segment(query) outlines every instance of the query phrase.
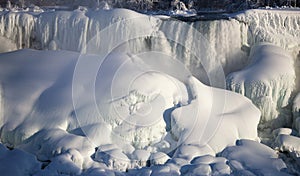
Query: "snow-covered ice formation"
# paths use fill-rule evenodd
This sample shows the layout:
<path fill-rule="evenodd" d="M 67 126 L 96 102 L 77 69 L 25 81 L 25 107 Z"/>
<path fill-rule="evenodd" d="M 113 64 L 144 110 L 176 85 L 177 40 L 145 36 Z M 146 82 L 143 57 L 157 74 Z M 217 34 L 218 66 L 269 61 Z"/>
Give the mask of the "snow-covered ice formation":
<path fill-rule="evenodd" d="M 199 21 L 187 23 L 164 17 L 141 14 L 125 9 L 101 10 L 92 11 L 84 7 L 73 11 L 0 11 L 0 51 L 4 52 L 24 48 L 32 48 L 46 50 L 70 50 L 68 51 L 44 51 L 24 50 L 0 54 L 0 159 L 0 173 L 8 173 L 14 175 L 34 174 L 39 175 L 189 175 L 197 174 L 216 175 L 224 174 L 241 175 L 285 175 L 289 169 L 273 150 L 258 142 L 257 127 L 262 113 L 262 121 L 268 121 L 277 117 L 288 104 L 296 79 L 293 62 L 299 51 L 299 20 L 300 16 L 298 11 L 249 10 L 243 13 L 231 15 L 229 20 Z M 272 132 L 277 141 L 273 144 L 281 152 L 289 152 L 298 160 L 299 147 L 297 134 L 291 129 L 279 129 Z M 224 76 L 234 71 L 238 71 L 227 76 L 227 84 L 232 90 L 247 96 L 250 100 L 237 93 L 207 86 L 201 82 L 224 88 Z M 298 97 L 294 101 L 294 126 L 298 129 L 297 125 Z M 281 116 L 279 126 L 284 125 L 291 126 L 290 117 Z M 22 167 L 10 166 L 16 156 Z M 262 44 L 255 46 L 261 42 L 269 42 L 274 44 Z M 260 111 L 252 104 L 251 99 Z M 247 56 L 251 47 L 250 57 Z"/>
<path fill-rule="evenodd" d="M 195 22 L 192 26 L 176 20 L 164 19 L 154 16 L 145 15 L 126 9 L 121 9 L 90 11 L 85 9 L 78 9 L 74 11 L 64 11 L 36 13 L 30 12 L 0 12 L 0 35 L 15 42 L 17 49 L 28 48 L 58 50 L 67 50 L 85 52 L 85 48 L 92 39 L 96 37 L 97 41 L 94 46 L 100 53 L 103 49 L 103 41 L 106 45 L 110 45 L 122 38 L 129 38 L 134 37 L 134 42 L 123 41 L 128 43 L 131 52 L 140 52 L 146 50 L 162 51 L 174 55 L 182 61 L 191 71 L 196 77 L 207 83 L 206 72 L 211 72 L 215 71 L 215 63 L 221 63 L 226 73 L 243 67 L 246 63 L 246 54 L 240 49 L 247 40 L 243 37 L 247 33 L 247 29 L 245 25 L 241 25 L 237 20 L 222 20 L 199 22 Z M 207 63 L 204 70 L 200 57 L 195 55 L 193 48 L 199 50 L 200 55 Z M 107 29 L 109 28 L 107 35 L 98 35 L 99 32 Z M 232 36 L 241 36 L 241 38 L 232 38 Z M 203 38 L 199 38 L 199 31 Z M 224 32 L 218 34 L 219 30 Z M 227 45 L 228 41 L 232 45 Z M 139 34 L 143 31 L 143 35 Z M 203 46 L 204 44 L 209 46 Z"/>
<path fill-rule="evenodd" d="M 294 56 L 299 53 L 299 40 L 300 36 L 299 25 L 300 25 L 299 20 L 299 10 L 296 9 L 294 10 L 275 9 L 271 10 L 255 9 L 257 10 L 249 10 L 244 13 L 241 13 L 234 16 L 234 18 L 241 22 L 246 24 L 248 27 L 248 35 L 247 39 L 249 44 L 252 45 L 256 43 L 263 42 L 269 42 L 282 47 L 290 52 L 290 54 Z"/>
<path fill-rule="evenodd" d="M 289 152 L 292 157 L 299 163 L 300 161 L 299 159 L 300 155 L 300 138 L 295 136 L 283 134 L 279 134 L 276 139 L 275 144 L 275 146 L 279 148 L 279 150 L 285 152 Z"/>
<path fill-rule="evenodd" d="M 280 128 L 273 131 L 274 139 L 272 146 L 274 148 L 278 151 L 285 153 L 286 154 L 282 154 L 284 159 L 289 166 L 291 171 L 292 169 L 294 173 L 298 175 L 300 170 L 299 168 L 300 158 L 300 148 L 299 141 L 300 143 L 299 133 L 289 128 Z"/>
<path fill-rule="evenodd" d="M 226 79 L 228 89 L 242 94 L 247 97 L 251 99 L 256 106 L 260 109 L 262 113 L 262 117 L 261 121 L 264 122 L 270 121 L 274 119 L 277 119 L 281 109 L 288 105 L 290 96 L 294 89 L 296 76 L 295 75 L 293 58 L 282 48 L 268 43 L 261 43 L 251 49 L 250 62 L 247 67 L 240 71 L 229 74 Z M 282 120 L 275 123 L 282 125 L 286 125 L 287 122 L 292 120 L 290 119 L 284 119 L 284 116 Z"/>
<path fill-rule="evenodd" d="M 0 35 L 14 42 L 18 49 L 23 48 L 52 49 L 58 49 L 76 51 L 83 51 L 88 42 L 100 31 L 121 20 L 128 20 L 117 25 L 110 29 L 111 34 L 109 40 L 101 38 L 97 39 L 96 47 L 100 53 L 102 46 L 104 40 L 108 45 L 122 37 L 136 36 L 140 30 L 146 31 L 144 36 L 139 36 L 134 41 L 140 45 L 133 44 L 130 48 L 131 51 L 139 52 L 148 49 L 149 50 L 167 51 L 181 60 L 191 71 L 198 78 L 207 83 L 206 76 L 206 72 L 213 72 L 215 63 L 221 63 L 226 74 L 240 69 L 247 65 L 247 47 L 250 47 L 258 42 L 271 42 L 289 50 L 293 55 L 298 53 L 299 47 L 299 16 L 297 12 L 293 12 L 289 13 L 282 11 L 250 10 L 240 14 L 235 15 L 229 20 L 198 21 L 188 25 L 184 22 L 152 16 L 144 15 L 125 9 L 104 10 L 92 11 L 85 9 L 78 9 L 74 11 L 41 12 L 13 12 L 5 11 L 1 12 L 0 25 Z M 203 69 L 199 58 L 195 57 L 192 49 L 197 49 L 202 54 L 201 57 L 209 63 Z M 200 40 L 198 35 L 194 32 L 200 32 L 207 41 Z M 206 43 L 209 46 L 203 48 L 202 43 Z M 183 43 L 171 42 L 175 39 Z"/>
<path fill-rule="evenodd" d="M 206 86 L 191 76 L 176 77 L 176 70 L 171 69 L 164 72 L 152 71 L 147 70 L 149 66 L 145 59 L 117 52 L 108 56 L 101 66 L 97 78 L 91 77 L 90 71 L 99 67 L 95 64 L 98 59 L 97 55 L 81 55 L 71 52 L 21 50 L 14 52 L 0 54 L 0 60 L 1 97 L 2 111 L 1 142 L 7 146 L 23 150 L 36 156 L 39 162 L 43 162 L 45 168 L 37 173 L 44 174 L 50 173 L 73 174 L 81 174 L 83 170 L 94 168 L 111 169 L 122 171 L 132 168 L 147 166 L 148 159 L 153 166 L 157 164 L 164 164 L 170 158 L 181 158 L 189 162 L 195 157 L 207 154 L 214 155 L 228 146 L 233 145 L 238 138 L 257 140 L 257 133 L 256 129 L 259 121 L 260 113 L 251 101 L 236 93 Z M 75 64 L 79 58 L 90 65 L 82 73 Z M 90 99 L 90 85 L 94 85 L 96 103 L 98 108 L 93 110 L 94 99 Z M 79 78 L 73 78 L 73 71 L 84 74 Z M 83 81 L 79 87 L 72 83 L 75 79 Z M 215 170 L 222 170 L 223 166 L 216 166 Z M 175 150 L 174 154 L 170 154 L 171 150 Z M 77 97 L 79 101 L 74 101 Z"/>
<path fill-rule="evenodd" d="M 229 147 L 224 150 L 221 154 L 221 156 L 226 157 L 229 161 L 229 165 L 231 165 L 234 171 L 234 174 L 239 175 L 289 175 L 281 172 L 287 168 L 284 162 L 280 159 L 278 159 L 278 155 L 273 149 L 266 146 L 257 142 L 248 140 L 238 140 L 236 146 Z"/>

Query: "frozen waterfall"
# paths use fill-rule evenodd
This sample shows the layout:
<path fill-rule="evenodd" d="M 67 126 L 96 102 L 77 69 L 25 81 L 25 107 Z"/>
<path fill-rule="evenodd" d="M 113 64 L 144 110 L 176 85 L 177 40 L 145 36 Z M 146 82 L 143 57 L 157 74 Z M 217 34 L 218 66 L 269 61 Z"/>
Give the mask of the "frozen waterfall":
<path fill-rule="evenodd" d="M 192 72 L 199 79 L 207 83 L 209 82 L 207 75 L 210 72 L 216 72 L 215 64 L 221 64 L 226 75 L 231 72 L 239 70 L 247 65 L 248 48 L 258 42 L 271 42 L 290 50 L 294 57 L 298 53 L 299 47 L 300 29 L 300 16 L 296 13 L 287 13 L 279 11 L 271 12 L 260 10 L 251 10 L 244 13 L 235 15 L 229 20 L 199 21 L 189 24 L 172 19 L 168 19 L 145 15 L 139 13 L 124 9 L 89 11 L 83 9 L 79 9 L 72 12 L 61 11 L 55 12 L 43 12 L 39 13 L 29 12 L 9 12 L 3 11 L 0 15 L 0 35 L 8 41 L 5 43 L 15 43 L 16 48 L 29 48 L 57 50 L 66 50 L 86 52 L 85 50 L 88 43 L 94 40 L 95 49 L 100 53 L 103 49 L 103 45 L 111 45 L 116 41 L 123 37 L 134 41 L 124 41 L 129 47 L 130 53 L 137 53 L 149 50 L 154 50 L 161 51 L 174 56 L 183 62 Z M 115 35 L 97 35 L 103 31 L 111 33 Z M 202 58 L 195 57 L 195 50 L 200 53 Z M 202 63 L 204 59 L 206 63 L 204 69 Z M 115 23 L 123 19 L 128 19 L 119 23 Z M 147 24 L 140 21 L 147 21 Z"/>
<path fill-rule="evenodd" d="M 293 129 L 300 130 L 299 109 L 300 105 L 297 64 L 300 46 L 300 13 L 275 10 L 251 10 L 236 14 L 228 15 L 228 19 L 190 22 L 179 21 L 166 16 L 157 16 L 142 14 L 127 9 L 99 10 L 92 10 L 82 7 L 73 11 L 34 11 L 28 12 L 0 11 L 0 53 L 0 84 L 0 171 L 12 175 L 55 175 L 59 174 L 72 175 L 230 175 L 283 175 L 294 172 L 283 156 L 285 151 L 298 162 L 300 150 L 298 134 Z M 270 129 L 268 121 L 279 120 Z M 276 151 L 258 142 L 261 141 L 269 146 L 274 145 Z M 273 129 L 279 127 L 293 127 L 294 129 L 285 128 Z M 271 134 L 274 140 L 267 140 Z M 23 48 L 41 49 L 41 51 Z M 232 91 L 224 90 L 225 86 Z"/>
<path fill-rule="evenodd" d="M 273 45 L 269 43 L 262 43 L 258 45 L 251 48 L 251 62 L 246 68 L 240 71 L 231 73 L 227 77 L 227 87 L 228 89 L 239 93 L 251 99 L 256 106 L 260 109 L 262 113 L 262 117 L 261 121 L 265 122 L 277 119 L 282 109 L 288 105 L 291 94 L 295 87 L 295 74 L 293 58 L 281 48 L 277 46 Z M 280 123 L 277 121 L 275 126 L 282 125 L 286 125 L 292 120 L 283 118 Z"/>

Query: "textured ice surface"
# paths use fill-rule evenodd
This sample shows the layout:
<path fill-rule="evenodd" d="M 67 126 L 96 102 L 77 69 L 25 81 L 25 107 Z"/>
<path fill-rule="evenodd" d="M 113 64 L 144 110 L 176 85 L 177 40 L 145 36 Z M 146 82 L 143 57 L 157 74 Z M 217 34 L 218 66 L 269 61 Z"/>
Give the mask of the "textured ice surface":
<path fill-rule="evenodd" d="M 149 16 L 125 9 L 101 10 L 93 11 L 81 8 L 73 11 L 43 12 L 14 12 L 4 11 L 0 12 L 0 35 L 16 44 L 16 48 L 32 48 L 56 50 L 57 49 L 86 52 L 84 47 L 96 36 L 95 47 L 100 53 L 103 49 L 102 44 L 105 43 L 109 47 L 113 42 L 130 37 L 135 37 L 134 42 L 126 41 L 129 47 L 132 52 L 138 52 L 148 50 L 162 51 L 173 55 L 184 63 L 197 78 L 208 84 L 207 73 L 214 73 L 216 64 L 221 64 L 226 74 L 243 68 L 247 63 L 248 48 L 260 42 L 269 42 L 274 43 L 286 49 L 294 56 L 298 54 L 300 37 L 299 26 L 299 20 L 300 16 L 297 11 L 287 11 L 249 10 L 244 13 L 236 14 L 229 20 L 199 21 L 194 22 L 189 25 L 187 23 L 170 19 L 166 20 L 157 16 Z M 98 32 L 105 30 L 109 26 L 121 21 L 126 20 L 114 26 L 107 31 L 105 37 L 101 37 L 97 36 Z M 195 56 L 196 49 L 201 54 L 201 58 Z M 203 69 L 203 59 L 207 63 Z M 203 38 L 199 37 L 200 34 Z"/>
<path fill-rule="evenodd" d="M 244 13 L 239 14 L 233 17 L 242 22 L 248 25 L 249 30 L 248 37 L 248 41 L 250 45 L 261 42 L 269 42 L 282 47 L 291 52 L 294 56 L 298 54 L 299 50 L 299 43 L 300 33 L 299 28 L 300 24 L 299 22 L 300 18 L 299 14 L 299 10 L 266 10 L 259 9 L 255 10 L 249 10 Z"/>
<path fill-rule="evenodd" d="M 277 118 L 282 108 L 288 105 L 291 93 L 294 89 L 295 81 L 295 77 L 296 79 L 293 63 L 293 59 L 285 50 L 280 47 L 267 43 L 262 43 L 252 48 L 250 58 L 251 58 L 251 62 L 247 67 L 240 71 L 232 73 L 227 76 L 227 88 L 231 90 L 242 94 L 251 99 L 254 104 L 261 110 L 262 114 L 262 122 L 270 121 Z M 284 124 L 289 120 L 284 118 L 283 122 L 276 122 L 279 123 Z"/>
<path fill-rule="evenodd" d="M 196 77 L 208 83 L 206 76 L 206 72 L 214 72 L 216 63 L 220 63 L 224 68 L 226 74 L 233 70 L 235 71 L 243 67 L 246 63 L 246 53 L 240 50 L 243 45 L 247 45 L 247 26 L 241 24 L 236 20 L 218 20 L 212 21 L 196 22 L 191 25 L 175 20 L 164 20 L 157 17 L 144 15 L 125 9 L 104 10 L 92 11 L 82 10 L 78 9 L 70 12 L 63 11 L 55 12 L 32 13 L 18 12 L 1 12 L 0 19 L 0 35 L 14 42 L 18 49 L 23 48 L 28 48 L 47 49 L 54 50 L 59 49 L 85 52 L 85 46 L 95 37 L 97 41 L 94 46 L 100 53 L 103 49 L 103 41 L 108 47 L 118 40 L 133 37 L 135 42 L 125 41 L 130 47 L 131 52 L 140 52 L 146 50 L 162 51 L 173 55 L 184 63 Z M 195 49 L 197 49 L 207 64 L 204 69 L 200 58 L 195 57 Z M 107 34 L 102 37 L 96 35 L 103 29 Z M 115 24 L 107 32 L 106 30 L 109 26 Z M 128 20 L 117 24 L 122 20 Z M 215 31 L 224 31 L 220 33 Z M 231 36 L 240 36 L 234 38 Z"/>

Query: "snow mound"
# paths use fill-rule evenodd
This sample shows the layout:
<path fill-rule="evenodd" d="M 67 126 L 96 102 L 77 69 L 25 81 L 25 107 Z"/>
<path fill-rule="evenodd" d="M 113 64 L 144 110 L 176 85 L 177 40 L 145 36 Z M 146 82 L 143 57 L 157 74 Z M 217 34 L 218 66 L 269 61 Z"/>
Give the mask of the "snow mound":
<path fill-rule="evenodd" d="M 275 148 L 282 152 L 288 152 L 291 157 L 295 160 L 298 165 L 299 165 L 300 161 L 300 138 L 295 136 L 293 136 L 289 134 L 279 134 L 276 138 L 276 139 L 273 145 L 274 145 Z"/>
<path fill-rule="evenodd" d="M 234 175 L 289 175 L 285 173 L 286 167 L 285 163 L 280 159 L 278 159 L 278 156 L 274 150 L 264 145 L 254 141 L 248 140 L 238 140 L 236 146 L 228 147 L 223 151 L 220 155 L 228 159 L 228 163 L 232 170 Z"/>
<path fill-rule="evenodd" d="M 35 156 L 31 154 L 18 149 L 9 150 L 4 146 L 0 143 L 0 170 L 1 174 L 8 175 L 20 176 L 27 175 L 31 175 L 35 174 L 39 171 L 41 167 L 41 163 L 37 160 Z"/>
<path fill-rule="evenodd" d="M 196 79 L 183 71 L 181 75 L 176 74 L 179 66 L 170 61 L 169 66 L 156 62 L 152 63 L 144 58 L 120 52 L 115 52 L 108 56 L 99 67 L 99 58 L 95 55 L 80 55 L 76 53 L 64 51 L 45 51 L 22 50 L 13 52 L 0 54 L 1 110 L 1 141 L 7 146 L 20 149 L 35 155 L 44 165 L 44 169 L 38 172 L 42 175 L 47 174 L 75 174 L 112 172 L 111 169 L 122 171 L 130 169 L 155 174 L 171 172 L 178 173 L 180 168 L 170 162 L 179 162 L 176 158 L 189 162 L 196 157 L 209 154 L 214 155 L 230 145 L 234 145 L 236 139 L 257 139 L 257 127 L 260 115 L 259 110 L 247 99 L 236 93 L 206 86 Z M 204 170 L 220 173 L 229 173 L 228 166 L 220 164 L 213 166 L 203 166 Z M 79 64 L 86 63 L 83 70 L 79 70 Z M 143 167 L 152 165 L 148 169 Z M 94 69 L 97 73 L 93 74 Z"/>
<path fill-rule="evenodd" d="M 181 175 L 191 175 L 189 174 L 196 175 L 230 175 L 231 171 L 232 172 L 230 167 L 229 167 L 227 159 L 222 157 L 215 157 L 211 155 L 204 155 L 202 156 L 196 157 L 192 160 L 190 164 L 186 165 L 183 166 L 180 171 L 181 173 Z"/>
<path fill-rule="evenodd" d="M 175 156 L 180 156 L 189 159 L 193 156 L 189 156 L 189 154 L 196 155 L 197 153 L 200 155 L 208 153 L 217 153 L 223 150 L 226 146 L 234 144 L 237 139 L 250 139 L 257 140 L 257 133 L 255 128 L 258 125 L 260 113 L 256 107 L 252 106 L 252 103 L 248 100 L 243 98 L 238 94 L 215 88 L 211 88 L 204 85 L 195 78 L 191 78 L 189 81 L 190 87 L 195 98 L 188 106 L 183 106 L 176 109 L 172 112 L 171 117 L 172 134 L 178 141 L 183 143 L 175 153 Z M 194 144 L 196 152 L 189 153 L 185 152 Z M 188 122 L 183 115 L 189 113 L 191 118 Z M 224 109 L 221 111 L 217 109 Z M 205 101 L 205 104 L 201 103 Z"/>
<path fill-rule="evenodd" d="M 237 92 L 251 99 L 254 104 L 261 110 L 262 116 L 261 122 L 265 122 L 270 121 L 277 118 L 280 113 L 281 109 L 288 105 L 290 97 L 295 85 L 295 73 L 293 63 L 293 59 L 285 50 L 280 47 L 267 43 L 262 43 L 252 48 L 250 58 L 251 58 L 251 62 L 247 67 L 240 71 L 229 74 L 226 79 L 227 89 Z M 282 120 L 277 122 L 277 125 L 284 124 L 290 119 L 280 119 Z"/>

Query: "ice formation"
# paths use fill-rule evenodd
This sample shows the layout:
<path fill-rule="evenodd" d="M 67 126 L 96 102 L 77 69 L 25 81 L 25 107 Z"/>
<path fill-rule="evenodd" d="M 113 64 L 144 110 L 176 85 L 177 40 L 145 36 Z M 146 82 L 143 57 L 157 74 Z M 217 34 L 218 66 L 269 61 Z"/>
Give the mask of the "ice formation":
<path fill-rule="evenodd" d="M 300 130 L 300 93 L 298 93 L 298 95 L 294 98 L 292 110 L 293 110 L 293 126 L 298 130 Z"/>
<path fill-rule="evenodd" d="M 270 121 L 274 119 L 277 119 L 281 109 L 288 105 L 291 94 L 294 89 L 296 76 L 295 75 L 293 58 L 283 49 L 277 46 L 267 43 L 262 43 L 255 46 L 251 49 L 250 63 L 247 67 L 240 71 L 232 73 L 227 76 L 227 88 L 231 90 L 242 94 L 251 99 L 256 106 L 261 110 L 262 114 L 262 122 Z M 283 122 L 277 122 L 277 124 L 284 124 L 289 121 L 292 121 L 289 119 L 283 119 Z"/>
<path fill-rule="evenodd" d="M 134 42 L 139 44 L 129 44 L 131 52 L 138 52 L 146 50 L 153 50 L 167 52 L 174 55 L 186 65 L 197 78 L 206 83 L 210 83 L 205 74 L 214 73 L 216 63 L 220 63 L 224 70 L 225 74 L 238 70 L 246 66 L 248 61 L 247 56 L 248 47 L 252 46 L 259 42 L 269 42 L 274 43 L 286 49 L 294 56 L 298 54 L 299 46 L 298 42 L 300 37 L 299 26 L 299 16 L 296 10 L 287 12 L 283 11 L 250 10 L 243 13 L 232 15 L 229 20 L 197 21 L 189 25 L 184 22 L 164 18 L 160 16 L 150 16 L 141 14 L 125 9 L 101 10 L 93 11 L 80 8 L 75 11 L 17 12 L 2 11 L 0 21 L 0 35 L 14 42 L 17 48 L 57 49 L 86 52 L 85 47 L 99 32 L 105 30 L 108 26 L 124 20 L 126 20 L 110 28 L 105 38 L 97 38 L 95 46 L 101 53 L 103 41 L 109 45 L 121 38 L 125 38 L 136 37 Z M 195 57 L 195 49 L 199 50 L 202 58 Z M 201 61 L 207 61 L 204 69 Z M 198 32 L 204 38 L 200 39 Z M 217 85 L 217 87 L 222 87 L 222 85 Z M 218 77 L 223 82 L 222 78 Z"/>
<path fill-rule="evenodd" d="M 176 70 L 166 70 L 167 73 L 161 72 L 148 71 L 146 60 L 120 53 L 111 54 L 101 65 L 95 84 L 96 100 L 100 113 L 91 107 L 94 99 L 90 99 L 89 88 L 94 79 L 85 69 L 84 79 L 80 87 L 74 88 L 72 84 L 73 74 L 79 54 L 71 52 L 21 50 L 15 52 L 1 54 L 1 97 L 2 111 L 1 142 L 7 146 L 20 149 L 35 155 L 38 160 L 45 163 L 45 168 L 40 173 L 81 174 L 83 170 L 95 167 L 125 171 L 130 168 L 142 167 L 147 165 L 148 160 L 154 165 L 163 164 L 169 160 L 169 152 L 177 150 L 170 158 L 183 158 L 188 161 L 194 158 L 208 153 L 214 155 L 230 145 L 234 145 L 236 140 L 242 138 L 257 140 L 257 129 L 260 113 L 252 103 L 241 95 L 228 91 L 209 87 L 204 85 L 192 76 L 182 77 L 176 77 Z M 84 59 L 90 66 L 88 70 L 93 70 L 98 57 L 94 55 L 81 55 L 80 59 Z M 72 103 L 77 96 L 80 100 L 74 109 Z M 223 170 L 220 165 L 214 170 Z M 192 147 L 195 152 L 188 152 Z M 90 156 L 94 155 L 94 161 Z"/>
<path fill-rule="evenodd" d="M 239 49 L 245 44 L 247 39 L 242 37 L 247 33 L 247 29 L 245 25 L 240 25 L 239 21 L 233 20 L 228 21 L 222 20 L 200 22 L 196 22 L 192 25 L 187 25 L 186 23 L 173 20 L 164 20 L 157 17 L 143 15 L 126 9 L 122 9 L 91 11 L 81 10 L 79 9 L 72 12 L 61 11 L 57 12 L 30 13 L 18 12 L 1 12 L 0 27 L 0 35 L 10 40 L 14 41 L 18 49 L 23 48 L 52 49 L 59 49 L 75 51 L 84 51 L 86 44 L 96 36 L 98 32 L 121 20 L 128 20 L 112 27 L 109 31 L 111 34 L 105 35 L 107 38 L 99 38 L 95 44 L 100 53 L 102 49 L 101 45 L 104 40 L 106 44 L 111 44 L 115 41 L 121 38 L 130 38 L 130 36 L 137 36 L 136 41 L 140 45 L 131 45 L 130 50 L 139 52 L 148 49 L 162 51 L 168 50 L 172 55 L 176 55 L 196 76 L 204 81 L 209 82 L 205 78 L 205 72 L 213 72 L 215 63 L 220 62 L 224 67 L 226 73 L 243 67 L 246 62 L 246 54 Z M 198 48 L 202 54 L 201 57 L 207 57 L 206 61 L 209 62 L 205 69 L 199 69 L 202 64 L 191 50 L 193 48 Z M 196 33 L 200 32 L 207 41 L 203 41 Z M 241 38 L 232 38 L 233 35 L 241 36 Z M 202 47 L 203 43 L 210 45 L 207 47 Z M 172 42 L 172 40 L 181 41 L 181 43 Z M 142 36 L 139 35 L 141 31 L 145 31 Z M 220 29 L 223 33 L 217 33 Z M 175 31 L 171 34 L 169 31 Z M 190 36 L 187 40 L 186 36 Z M 231 45 L 227 45 L 229 41 Z"/>
<path fill-rule="evenodd" d="M 217 175 L 223 174 L 242 175 L 285 175 L 289 169 L 273 150 L 258 142 L 257 127 L 262 113 L 262 121 L 273 120 L 288 105 L 295 79 L 293 60 L 299 51 L 299 13 L 295 11 L 286 11 L 250 10 L 240 14 L 229 15 L 229 20 L 200 21 L 185 23 L 166 17 L 141 14 L 126 9 L 98 10 L 93 11 L 82 7 L 73 11 L 48 11 L 34 10 L 26 12 L 10 11 L 0 11 L 0 37 L 0 51 L 5 52 L 25 48 L 62 51 L 44 51 L 24 50 L 0 54 L 0 172 L 15 175 L 33 174 L 40 175 L 188 175 L 196 174 Z M 299 139 L 292 129 L 282 128 L 273 131 L 275 141 L 274 145 L 280 152 L 288 152 L 299 162 Z M 293 115 L 293 124 L 298 131 L 299 129 L 299 95 L 294 100 Z M 250 98 L 250 100 L 237 93 L 207 86 L 202 83 L 224 88 L 224 75 L 229 75 L 226 82 L 229 88 Z M 278 126 L 285 124 L 290 127 L 289 118 L 282 117 Z M 17 157 L 18 168 L 10 164 Z M 260 42 L 269 42 L 274 44 L 262 44 L 255 46 Z M 100 62 L 103 55 L 106 59 Z M 251 47 L 251 55 L 247 56 Z"/>
<path fill-rule="evenodd" d="M 266 10 L 259 9 L 255 10 L 250 10 L 245 12 L 247 13 L 242 13 L 234 16 L 234 18 L 243 23 L 245 23 L 248 27 L 249 32 L 248 33 L 248 43 L 251 45 L 261 42 L 269 42 L 282 47 L 288 51 L 294 56 L 298 54 L 299 50 L 299 40 L 300 36 L 299 25 L 300 25 L 299 20 L 299 10 L 295 9 L 285 10 L 276 9 L 270 10 Z"/>
<path fill-rule="evenodd" d="M 273 134 L 275 139 L 272 145 L 275 149 L 281 152 L 285 152 L 290 159 L 285 159 L 290 166 L 288 167 L 293 168 L 293 169 L 296 174 L 299 174 L 300 153 L 300 144 L 299 146 L 300 139 L 298 135 L 299 133 L 291 129 L 287 128 L 280 128 L 278 129 L 273 131 Z"/>

